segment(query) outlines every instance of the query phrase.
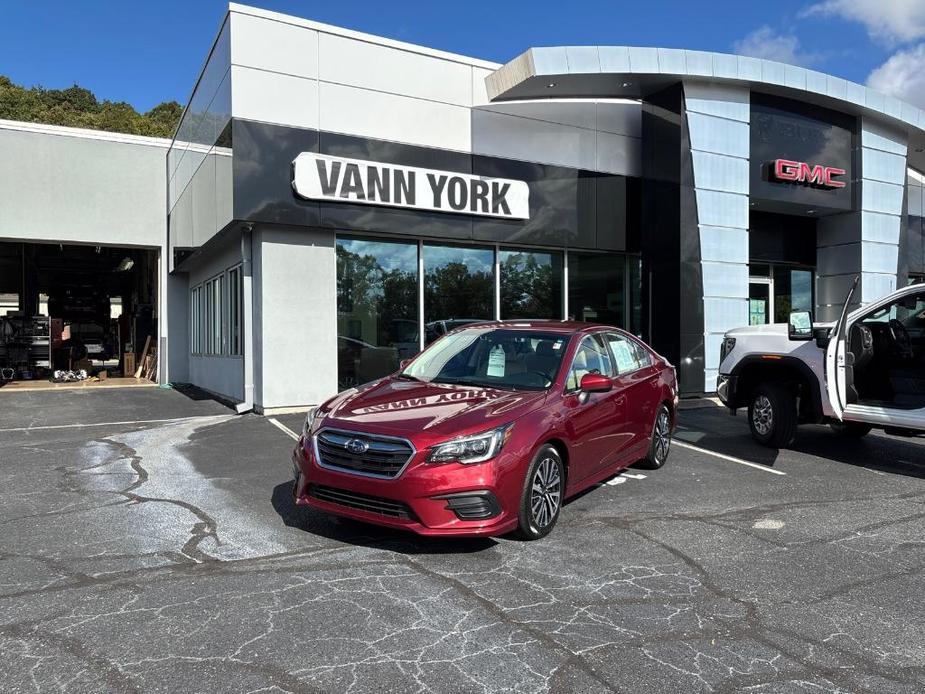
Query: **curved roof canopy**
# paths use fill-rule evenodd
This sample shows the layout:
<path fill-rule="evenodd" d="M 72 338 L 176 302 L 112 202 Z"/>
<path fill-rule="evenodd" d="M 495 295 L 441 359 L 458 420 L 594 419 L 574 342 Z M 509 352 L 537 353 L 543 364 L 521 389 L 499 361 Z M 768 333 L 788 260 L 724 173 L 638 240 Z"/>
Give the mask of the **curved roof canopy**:
<path fill-rule="evenodd" d="M 754 90 L 796 99 L 846 113 L 877 118 L 909 134 L 909 165 L 925 162 L 925 156 L 916 149 L 925 149 L 925 111 L 900 100 L 844 79 L 789 64 L 744 56 L 691 50 L 616 46 L 564 46 L 532 48 L 489 75 L 486 80 L 489 98 L 494 101 L 553 98 L 642 98 L 680 80 L 691 80 L 747 86 Z"/>

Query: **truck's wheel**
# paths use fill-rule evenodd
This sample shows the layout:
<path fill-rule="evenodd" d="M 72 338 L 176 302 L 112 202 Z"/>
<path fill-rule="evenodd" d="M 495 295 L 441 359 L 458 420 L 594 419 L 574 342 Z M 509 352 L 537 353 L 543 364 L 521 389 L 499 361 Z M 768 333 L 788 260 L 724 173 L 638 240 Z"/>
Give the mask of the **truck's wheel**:
<path fill-rule="evenodd" d="M 797 419 L 796 398 L 786 387 L 773 383 L 762 383 L 754 391 L 748 407 L 748 419 L 751 432 L 755 440 L 768 447 L 781 448 L 790 445 L 796 437 Z"/>
<path fill-rule="evenodd" d="M 858 439 L 867 435 L 873 428 L 871 425 L 854 422 L 832 422 L 830 427 L 836 434 L 844 438 L 851 438 Z"/>

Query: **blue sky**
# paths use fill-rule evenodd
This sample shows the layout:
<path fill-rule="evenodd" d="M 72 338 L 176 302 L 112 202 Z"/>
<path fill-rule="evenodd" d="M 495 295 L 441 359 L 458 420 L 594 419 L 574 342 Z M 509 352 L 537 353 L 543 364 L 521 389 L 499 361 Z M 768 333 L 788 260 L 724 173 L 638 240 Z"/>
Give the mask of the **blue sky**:
<path fill-rule="evenodd" d="M 797 63 L 872 86 L 925 106 L 925 0 L 779 0 L 775 2 L 732 0 L 596 0 L 452 3 L 412 0 L 404 2 L 298 2 L 294 0 L 260 0 L 256 6 L 503 63 L 533 45 L 646 45 L 747 53 Z M 227 5 L 216 0 L 164 0 L 154 3 L 46 0 L 43 2 L 7 2 L 0 25 L 0 72 L 23 84 L 62 88 L 76 82 L 93 90 L 101 99 L 124 100 L 143 110 L 169 98 L 185 102 Z"/>

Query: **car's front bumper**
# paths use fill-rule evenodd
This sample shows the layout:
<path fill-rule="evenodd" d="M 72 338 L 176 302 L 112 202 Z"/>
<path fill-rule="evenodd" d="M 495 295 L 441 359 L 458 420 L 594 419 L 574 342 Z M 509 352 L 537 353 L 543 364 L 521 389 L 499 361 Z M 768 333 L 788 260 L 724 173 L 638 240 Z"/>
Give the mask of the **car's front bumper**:
<path fill-rule="evenodd" d="M 452 536 L 481 536 L 502 535 L 516 528 L 520 487 L 523 477 L 521 470 L 519 483 L 510 457 L 503 452 L 494 461 L 473 465 L 411 465 L 395 479 L 372 478 L 319 466 L 313 448 L 304 446 L 301 438 L 292 454 L 294 483 L 293 496 L 297 505 L 314 507 L 329 513 L 371 523 L 408 530 L 423 535 Z M 474 514 L 488 516 L 474 519 L 466 518 Z"/>

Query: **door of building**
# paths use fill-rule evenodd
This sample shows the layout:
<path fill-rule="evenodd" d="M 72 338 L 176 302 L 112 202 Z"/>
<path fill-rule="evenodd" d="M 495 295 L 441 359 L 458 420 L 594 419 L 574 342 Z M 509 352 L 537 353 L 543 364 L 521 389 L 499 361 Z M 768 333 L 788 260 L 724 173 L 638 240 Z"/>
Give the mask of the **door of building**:
<path fill-rule="evenodd" d="M 772 323 L 787 323 L 791 311 L 814 311 L 815 288 L 815 273 L 812 268 L 781 264 L 751 264 L 750 268 L 749 289 L 749 318 L 751 326 Z"/>
<path fill-rule="evenodd" d="M 774 297 L 772 289 L 773 283 L 772 279 L 768 277 L 750 277 L 749 282 L 749 325 L 762 325 L 770 323 L 774 314 L 773 301 Z"/>

